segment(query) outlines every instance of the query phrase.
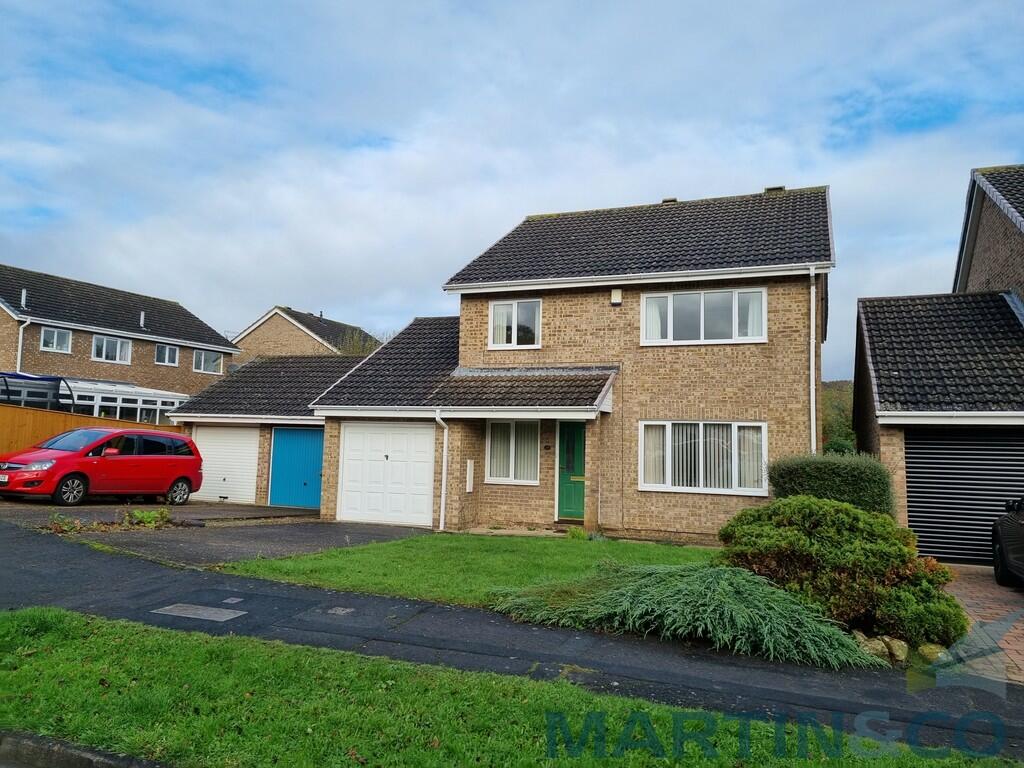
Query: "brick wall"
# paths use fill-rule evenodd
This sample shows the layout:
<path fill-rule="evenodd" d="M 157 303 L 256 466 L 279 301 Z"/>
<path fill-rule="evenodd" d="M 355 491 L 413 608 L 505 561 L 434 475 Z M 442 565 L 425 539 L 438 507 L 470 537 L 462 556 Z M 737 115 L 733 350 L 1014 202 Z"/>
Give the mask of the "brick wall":
<path fill-rule="evenodd" d="M 609 289 L 543 292 L 541 350 L 487 350 L 488 302 L 501 298 L 525 298 L 529 293 L 461 297 L 460 365 L 494 367 L 581 364 L 607 364 L 621 367 L 614 389 L 614 412 L 601 417 L 600 425 L 588 428 L 587 507 L 598 506 L 599 526 L 610 533 L 703 540 L 711 537 L 737 510 L 766 501 L 764 497 L 639 491 L 638 486 L 638 421 L 648 419 L 767 421 L 769 459 L 809 451 L 810 433 L 808 378 L 809 314 L 809 286 L 807 278 L 777 278 L 724 285 L 720 283 L 648 286 L 644 289 L 624 287 L 622 306 L 610 306 Z M 646 291 L 711 289 L 756 286 L 767 287 L 768 318 L 767 343 L 652 347 L 640 346 L 641 295 Z M 516 500 L 489 505 L 480 500 L 479 522 L 505 523 L 510 504 L 537 508 L 537 519 L 553 517 L 554 487 L 545 487 L 537 497 L 510 485 Z M 820 367 L 821 314 L 819 305 L 818 363 Z"/>
<path fill-rule="evenodd" d="M 906 468 L 904 449 L 904 431 L 902 427 L 896 426 L 880 426 L 878 430 L 879 442 L 878 457 L 891 473 L 895 507 L 895 515 L 897 523 L 904 527 L 908 527 Z"/>
<path fill-rule="evenodd" d="M 236 363 L 242 364 L 258 357 L 272 357 L 288 355 L 314 355 L 333 354 L 334 350 L 324 345 L 280 315 L 274 314 L 263 323 L 241 339 L 236 344 L 242 351 L 235 359 Z"/>
<path fill-rule="evenodd" d="M 195 394 L 221 379 L 221 375 L 193 372 L 193 348 L 179 345 L 179 361 L 176 367 L 155 364 L 155 342 L 132 339 L 131 365 L 92 360 L 93 332 L 72 331 L 72 349 L 70 354 L 40 350 L 41 325 L 31 324 L 24 330 L 22 370 L 31 373 L 106 380 L 124 381 L 144 387 L 188 394 Z M 233 356 L 226 354 L 222 369 L 226 372 Z"/>
<path fill-rule="evenodd" d="M 17 363 L 17 348 L 18 334 L 20 323 L 5 312 L 0 312 L 0 371 L 15 371 Z"/>
<path fill-rule="evenodd" d="M 255 504 L 260 505 L 269 505 L 269 489 L 270 469 L 273 425 L 259 425 L 257 470 L 255 496 Z"/>
<path fill-rule="evenodd" d="M 986 194 L 982 193 L 983 198 L 974 250 L 966 286 L 966 292 L 998 291 L 1012 289 L 1024 296 L 1024 235 Z"/>

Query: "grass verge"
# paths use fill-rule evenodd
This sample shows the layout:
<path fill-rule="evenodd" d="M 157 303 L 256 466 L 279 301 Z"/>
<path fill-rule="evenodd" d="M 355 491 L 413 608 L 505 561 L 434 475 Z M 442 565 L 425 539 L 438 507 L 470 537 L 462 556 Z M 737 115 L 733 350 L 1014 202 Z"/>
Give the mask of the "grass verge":
<path fill-rule="evenodd" d="M 486 606 L 494 589 L 523 587 L 547 581 L 570 579 L 587 572 L 603 560 L 629 564 L 676 564 L 708 562 L 714 555 L 713 549 L 627 541 L 451 534 L 436 534 L 276 559 L 254 559 L 227 564 L 223 570 L 238 574 L 342 590 L 409 597 L 470 606 Z"/>
<path fill-rule="evenodd" d="M 559 760 L 546 761 L 548 713 L 562 713 L 577 739 L 587 712 L 605 712 L 608 755 L 642 737 L 646 721 L 670 756 L 673 749 L 673 709 L 635 700 L 594 694 L 566 682 L 535 682 L 523 678 L 464 672 L 241 637 L 211 637 L 89 617 L 54 609 L 32 608 L 0 615 L 0 727 L 15 728 L 166 762 L 180 767 L 395 765 L 525 765 L 545 762 L 577 766 L 598 764 L 591 746 L 577 758 L 566 758 L 564 741 L 555 740 Z M 702 757 L 694 742 L 683 747 L 686 765 L 792 765 L 801 741 L 791 726 L 784 741 L 786 757 L 777 754 L 774 728 L 754 722 L 749 735 L 749 755 L 741 748 L 740 725 L 716 715 L 692 715 L 715 754 Z M 842 745 L 841 765 L 899 766 L 976 764 L 957 754 L 946 760 L 925 759 L 905 751 L 895 755 L 861 758 Z M 649 751 L 625 749 L 616 766 L 666 764 Z M 812 764 L 823 752 L 812 733 L 806 740 Z"/>

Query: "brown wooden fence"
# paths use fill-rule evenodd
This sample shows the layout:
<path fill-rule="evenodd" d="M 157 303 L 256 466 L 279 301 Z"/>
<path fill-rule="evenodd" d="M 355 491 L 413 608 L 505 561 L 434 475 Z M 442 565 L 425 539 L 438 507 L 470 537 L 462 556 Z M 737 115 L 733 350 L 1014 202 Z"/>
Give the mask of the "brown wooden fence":
<path fill-rule="evenodd" d="M 74 428 L 90 426 L 102 426 L 116 428 L 153 428 L 170 432 L 181 432 L 183 428 L 179 426 L 142 424 L 138 422 L 90 416 L 33 408 L 0 404 L 0 454 L 34 445 L 52 436 Z"/>

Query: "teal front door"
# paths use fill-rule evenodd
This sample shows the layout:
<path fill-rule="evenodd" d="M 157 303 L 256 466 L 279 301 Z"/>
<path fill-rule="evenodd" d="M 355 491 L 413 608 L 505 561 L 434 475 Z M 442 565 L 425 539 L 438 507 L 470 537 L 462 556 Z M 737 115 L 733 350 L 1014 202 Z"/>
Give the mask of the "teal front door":
<path fill-rule="evenodd" d="M 558 519 L 582 520 L 584 516 L 585 480 L 584 474 L 585 470 L 585 424 L 577 422 L 561 422 L 559 426 Z"/>

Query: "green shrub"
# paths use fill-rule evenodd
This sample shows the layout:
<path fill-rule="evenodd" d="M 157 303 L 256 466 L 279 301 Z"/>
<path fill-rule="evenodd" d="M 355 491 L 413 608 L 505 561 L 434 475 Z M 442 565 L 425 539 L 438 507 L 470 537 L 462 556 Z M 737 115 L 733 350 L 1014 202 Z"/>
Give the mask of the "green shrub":
<path fill-rule="evenodd" d="M 799 495 L 807 495 L 849 503 L 861 509 L 889 514 L 893 513 L 893 497 L 889 472 L 878 460 L 865 454 L 853 455 L 826 454 L 822 455 L 801 455 L 779 459 L 769 466 L 769 480 L 776 497 L 781 498 Z"/>
<path fill-rule="evenodd" d="M 587 540 L 587 533 L 581 526 L 570 526 L 566 532 L 566 538 L 570 540 Z"/>
<path fill-rule="evenodd" d="M 871 634 L 888 634 L 917 643 L 936 642 L 948 645 L 966 631 L 966 617 L 956 600 L 942 592 L 941 587 L 953 577 L 949 569 L 930 558 L 917 558 L 916 538 L 910 530 L 899 527 L 891 517 L 858 509 L 848 504 L 806 496 L 795 496 L 776 500 L 767 505 L 742 511 L 720 530 L 719 536 L 724 546 L 722 558 L 731 565 L 745 568 L 822 607 L 830 618 Z"/>
<path fill-rule="evenodd" d="M 834 437 L 827 440 L 824 445 L 823 450 L 825 454 L 838 455 L 852 455 L 856 453 L 855 445 L 854 441 L 846 438 Z"/>
<path fill-rule="evenodd" d="M 823 615 L 820 609 L 770 584 L 766 579 L 739 568 L 693 564 L 634 566 L 607 561 L 579 580 L 530 586 L 520 590 L 504 590 L 495 594 L 491 607 L 521 621 L 585 629 L 659 635 L 662 639 L 707 641 L 717 649 L 765 657 L 771 660 L 808 664 L 836 669 L 849 666 L 878 666 L 878 661 L 861 650 L 853 639 Z"/>
<path fill-rule="evenodd" d="M 169 511 L 163 508 L 151 510 L 135 509 L 128 514 L 126 522 L 130 525 L 151 528 L 164 527 L 171 524 L 171 517 Z"/>

